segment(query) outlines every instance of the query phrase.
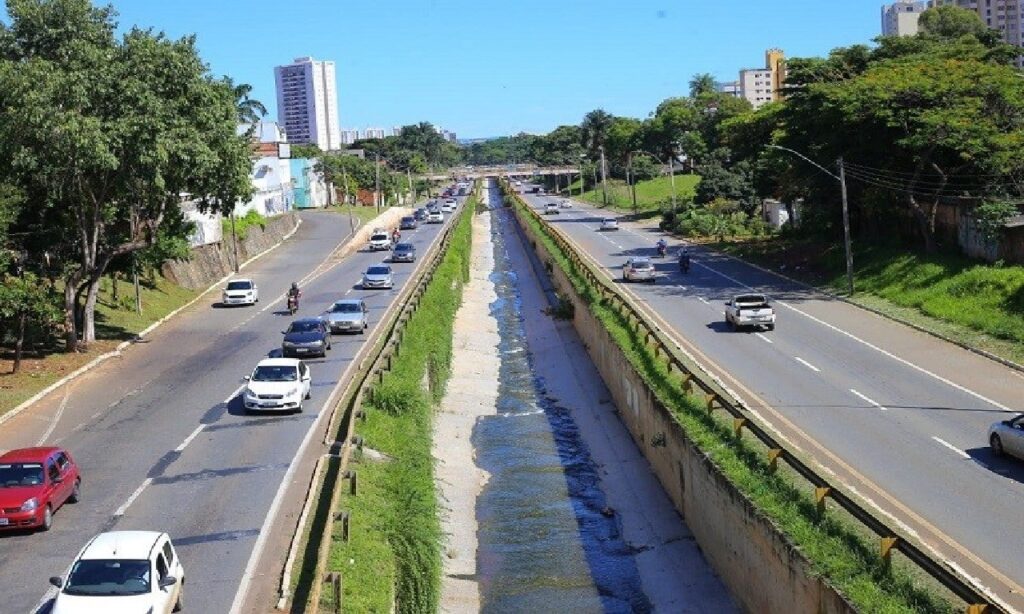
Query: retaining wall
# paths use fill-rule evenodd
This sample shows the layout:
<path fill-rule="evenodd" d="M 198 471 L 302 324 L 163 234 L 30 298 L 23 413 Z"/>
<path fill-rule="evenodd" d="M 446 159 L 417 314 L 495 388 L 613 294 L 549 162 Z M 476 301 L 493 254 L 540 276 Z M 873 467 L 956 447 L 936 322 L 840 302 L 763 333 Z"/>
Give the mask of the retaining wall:
<path fill-rule="evenodd" d="M 160 269 L 164 277 L 181 286 L 194 290 L 204 289 L 234 271 L 233 243 L 229 235 L 221 241 L 193 248 L 191 260 L 186 261 L 182 260 L 166 261 Z M 280 242 L 298 223 L 297 213 L 290 212 L 268 219 L 264 229 L 254 225 L 248 228 L 246 238 L 238 242 L 238 261 L 243 262 Z"/>
<path fill-rule="evenodd" d="M 538 240 L 531 227 L 519 218 L 519 222 L 542 262 L 550 265 L 552 280 L 559 294 L 572 300 L 575 306 L 574 325 L 614 399 L 621 418 L 675 506 L 694 535 L 706 558 L 728 587 L 743 610 L 756 613 L 788 612 L 842 614 L 857 612 L 835 588 L 814 574 L 809 562 L 693 444 L 667 408 L 659 402 L 605 328 L 576 293 L 569 279 Z M 523 214 L 516 208 L 517 219 Z"/>

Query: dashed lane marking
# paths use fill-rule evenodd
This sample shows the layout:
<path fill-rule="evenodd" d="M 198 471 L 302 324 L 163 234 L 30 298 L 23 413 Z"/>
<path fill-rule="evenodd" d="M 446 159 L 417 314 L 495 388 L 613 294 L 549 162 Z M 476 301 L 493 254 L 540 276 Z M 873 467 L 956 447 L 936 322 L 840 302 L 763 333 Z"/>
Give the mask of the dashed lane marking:
<path fill-rule="evenodd" d="M 207 425 L 205 424 L 200 424 L 179 446 L 174 449 L 174 452 L 180 453 L 204 430 Z"/>
<path fill-rule="evenodd" d="M 932 439 L 941 445 L 949 449 L 961 457 L 967 459 L 971 459 L 970 455 L 942 439 L 936 436 L 932 436 Z"/>
<path fill-rule="evenodd" d="M 850 392 L 862 400 L 871 405 L 883 411 L 887 411 L 889 409 L 866 396 L 854 389 L 850 389 Z"/>
<path fill-rule="evenodd" d="M 146 478 L 142 483 L 131 495 L 124 504 L 117 509 L 114 514 L 115 517 L 119 517 L 123 516 L 131 505 L 154 480 L 151 478 Z"/>
<path fill-rule="evenodd" d="M 815 372 L 820 372 L 820 369 L 803 359 L 799 357 L 795 357 L 795 360 Z"/>
<path fill-rule="evenodd" d="M 762 333 L 755 333 L 756 336 L 766 342 L 770 344 L 775 344 L 772 340 Z"/>

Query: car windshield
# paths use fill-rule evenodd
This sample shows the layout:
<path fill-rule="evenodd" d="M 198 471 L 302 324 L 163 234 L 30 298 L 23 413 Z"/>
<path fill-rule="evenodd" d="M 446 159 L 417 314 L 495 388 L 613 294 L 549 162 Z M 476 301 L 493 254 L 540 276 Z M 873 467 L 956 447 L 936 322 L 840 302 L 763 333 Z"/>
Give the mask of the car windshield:
<path fill-rule="evenodd" d="M 413 246 L 410 244 L 399 244 L 395 247 L 394 251 L 398 252 L 411 251 L 413 250 Z"/>
<path fill-rule="evenodd" d="M 258 366 L 251 377 L 251 381 L 276 382 L 298 381 L 298 372 L 297 367 L 289 365 L 279 365 L 277 366 Z"/>
<path fill-rule="evenodd" d="M 388 235 L 384 234 L 376 234 L 372 235 L 371 240 L 378 241 L 384 240 L 388 240 Z"/>
<path fill-rule="evenodd" d="M 150 592 L 150 562 L 146 560 L 78 560 L 73 567 L 63 593 L 75 595 L 85 595 L 108 596 L 145 594 Z"/>
<path fill-rule="evenodd" d="M 252 283 L 247 281 L 233 281 L 228 283 L 227 290 L 248 290 L 252 288 Z"/>
<path fill-rule="evenodd" d="M 5 463 L 0 465 L 0 487 L 32 486 L 42 484 L 44 480 L 43 468 L 41 463 Z"/>
<path fill-rule="evenodd" d="M 602 221 L 605 224 L 615 224 L 617 223 L 615 219 L 606 219 Z"/>
<path fill-rule="evenodd" d="M 404 217 L 403 219 L 402 217 L 402 221 L 406 223 L 411 223 L 415 221 L 413 217 Z"/>
<path fill-rule="evenodd" d="M 390 273 L 389 267 L 381 266 L 377 266 L 371 267 L 367 270 L 367 275 L 386 275 Z"/>
<path fill-rule="evenodd" d="M 736 297 L 735 302 L 741 304 L 749 305 L 754 304 L 763 304 L 767 302 L 767 298 L 762 295 L 744 295 Z"/>
<path fill-rule="evenodd" d="M 294 333 L 316 332 L 319 328 L 319 323 L 315 321 L 296 321 L 291 324 L 288 331 Z"/>
<path fill-rule="evenodd" d="M 638 259 L 632 261 L 632 267 L 636 269 L 642 269 L 653 268 L 652 263 L 648 260 L 642 260 Z"/>
<path fill-rule="evenodd" d="M 360 306 L 355 303 L 337 303 L 332 307 L 332 312 L 337 313 L 360 313 L 361 311 Z"/>

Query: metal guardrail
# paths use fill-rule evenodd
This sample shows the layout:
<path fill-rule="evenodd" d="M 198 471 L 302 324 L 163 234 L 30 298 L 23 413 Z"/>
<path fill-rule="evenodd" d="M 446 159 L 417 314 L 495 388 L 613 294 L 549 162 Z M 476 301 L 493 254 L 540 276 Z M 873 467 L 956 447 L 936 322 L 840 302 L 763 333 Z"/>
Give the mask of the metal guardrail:
<path fill-rule="evenodd" d="M 363 360 L 342 401 L 334 409 L 326 425 L 324 443 L 331 446 L 333 455 L 341 460 L 334 483 L 324 485 L 319 491 L 319 497 L 330 487 L 330 501 L 327 521 L 318 537 L 317 561 L 307 603 L 308 611 L 320 612 L 322 590 L 326 584 L 331 587 L 333 612 L 341 613 L 342 573 L 325 571 L 335 528 L 341 523 L 343 540 L 348 541 L 350 518 L 348 512 L 334 513 L 345 481 L 349 482 L 350 493 L 354 495 L 358 493 L 358 475 L 348 467 L 353 447 L 361 448 L 363 442 L 355 433 L 356 418 L 365 418 L 363 403 L 366 391 L 375 378 L 378 383 L 391 368 L 393 360 L 399 353 L 406 325 L 419 306 L 425 292 L 450 245 L 453 233 L 459 222 L 457 217 L 445 229 L 439 241 L 435 242 L 428 252 L 429 264 L 418 272 L 414 282 L 406 285 L 396 302 L 403 306 L 391 315 L 384 332 L 377 340 L 378 347 Z M 457 215 L 472 215 L 467 199 Z M 341 439 L 334 436 L 343 432 Z"/>
<path fill-rule="evenodd" d="M 717 392 L 700 371 L 693 370 L 673 351 L 671 342 L 603 276 L 595 272 L 593 266 L 585 261 L 574 246 L 503 180 L 501 184 L 505 194 L 511 194 L 527 213 L 537 221 L 573 264 L 577 270 L 597 291 L 601 298 L 627 319 L 643 337 L 645 344 L 653 343 L 655 356 L 666 361 L 670 372 L 674 369 L 683 375 L 684 389 L 691 394 L 697 389 L 703 395 L 709 412 L 720 408 L 733 417 L 733 428 L 737 437 L 746 429 L 767 448 L 769 465 L 774 468 L 780 458 L 814 487 L 814 496 L 819 510 L 823 512 L 826 498 L 830 499 L 879 537 L 879 553 L 884 562 L 889 563 L 893 549 L 900 553 L 941 585 L 964 601 L 969 614 L 1007 612 L 1001 606 L 986 596 L 969 582 L 923 551 L 911 541 L 878 519 L 858 503 L 816 472 L 796 455 L 786 448 L 739 407 Z"/>

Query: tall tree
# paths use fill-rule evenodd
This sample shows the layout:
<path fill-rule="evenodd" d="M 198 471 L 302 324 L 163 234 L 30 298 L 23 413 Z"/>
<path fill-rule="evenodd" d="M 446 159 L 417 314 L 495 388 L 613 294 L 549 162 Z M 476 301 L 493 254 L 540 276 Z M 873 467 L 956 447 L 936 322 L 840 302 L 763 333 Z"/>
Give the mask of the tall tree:
<path fill-rule="evenodd" d="M 607 138 L 608 131 L 612 124 L 614 117 L 610 114 L 602 109 L 597 109 L 587 113 L 584 117 L 580 127 L 581 131 L 582 143 L 592 157 L 597 157 L 599 148 L 603 146 Z"/>
<path fill-rule="evenodd" d="M 716 81 L 712 74 L 706 73 L 697 73 L 689 80 L 689 94 L 691 98 L 698 98 L 702 96 L 712 94 L 716 92 Z"/>

